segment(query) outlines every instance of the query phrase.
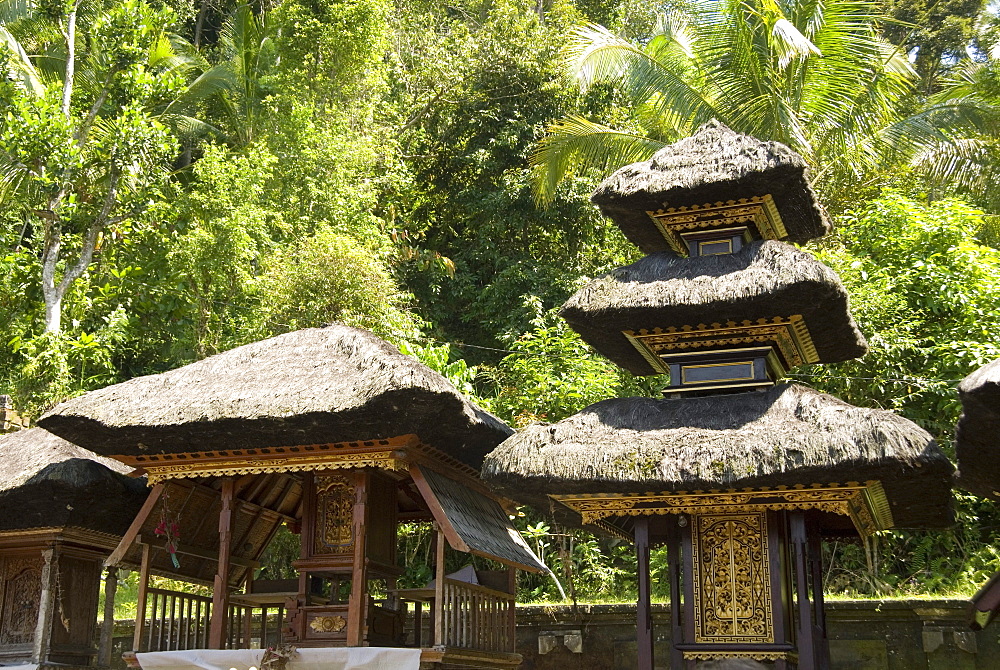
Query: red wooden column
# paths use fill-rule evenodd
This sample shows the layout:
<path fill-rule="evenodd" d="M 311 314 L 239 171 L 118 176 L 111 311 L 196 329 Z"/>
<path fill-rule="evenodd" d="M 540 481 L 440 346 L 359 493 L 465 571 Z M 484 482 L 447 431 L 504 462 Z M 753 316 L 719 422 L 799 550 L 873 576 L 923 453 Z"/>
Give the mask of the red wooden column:
<path fill-rule="evenodd" d="M 355 489 L 355 498 L 352 521 L 354 542 L 353 553 L 353 566 L 350 595 L 348 602 L 347 635 L 346 646 L 363 646 L 365 639 L 365 623 L 368 611 L 367 584 L 367 546 L 366 533 L 367 519 L 368 477 L 364 471 L 358 470 L 353 473 L 353 482 Z"/>
<path fill-rule="evenodd" d="M 229 600 L 229 574 L 231 553 L 232 525 L 232 505 L 234 496 L 235 482 L 234 478 L 230 477 L 223 480 L 221 492 L 221 505 L 219 517 L 219 549 L 217 573 L 215 577 L 208 646 L 212 649 L 223 649 L 226 640 Z"/>
<path fill-rule="evenodd" d="M 653 670 L 653 643 L 651 610 L 649 527 L 649 519 L 645 516 L 636 517 L 634 528 L 638 584 L 637 627 L 638 670 Z"/>

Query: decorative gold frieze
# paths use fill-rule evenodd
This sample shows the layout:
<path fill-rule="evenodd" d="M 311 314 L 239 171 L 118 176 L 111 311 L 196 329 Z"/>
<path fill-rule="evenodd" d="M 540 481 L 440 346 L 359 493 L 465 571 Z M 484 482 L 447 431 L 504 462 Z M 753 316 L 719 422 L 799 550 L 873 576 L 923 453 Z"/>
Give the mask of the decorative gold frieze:
<path fill-rule="evenodd" d="M 698 643 L 742 644 L 765 644 L 774 642 L 768 548 L 767 514 L 762 512 L 698 515 L 692 517 L 692 551 L 695 639 Z"/>
<path fill-rule="evenodd" d="M 353 551 L 353 511 L 355 499 L 355 489 L 345 478 L 334 475 L 323 475 L 315 477 L 317 517 L 314 540 L 314 554 L 345 554 Z"/>
<path fill-rule="evenodd" d="M 681 235 L 686 232 L 745 225 L 756 230 L 760 238 L 778 240 L 787 237 L 787 232 L 772 197 L 768 194 L 758 197 L 753 197 L 706 204 L 664 209 L 647 212 L 661 234 L 672 249 L 682 256 L 688 256 L 688 248 Z"/>
<path fill-rule="evenodd" d="M 318 616 L 311 619 L 309 625 L 312 630 L 319 633 L 338 633 L 345 629 L 346 625 L 345 617 L 339 616 Z"/>
<path fill-rule="evenodd" d="M 786 369 L 820 361 L 819 357 L 802 315 L 794 315 L 787 317 L 762 318 L 754 321 L 718 323 L 621 331 L 653 368 L 663 373 L 670 372 L 662 357 L 674 354 L 763 345 L 770 344 L 776 348 Z"/>
<path fill-rule="evenodd" d="M 408 462 L 390 453 L 376 453 L 374 454 L 333 454 L 304 456 L 282 459 L 271 459 L 260 461 L 237 459 L 232 461 L 207 463 L 174 463 L 167 465 L 143 466 L 147 473 L 149 484 L 154 484 L 166 479 L 255 474 L 270 472 L 291 472 L 372 467 L 382 469 L 404 471 L 408 466 Z"/>
<path fill-rule="evenodd" d="M 781 660 L 785 660 L 793 663 L 797 663 L 798 656 L 795 652 L 777 651 L 755 651 L 748 650 L 744 651 L 682 651 L 684 660 L 704 661 L 733 658 L 743 659 L 747 658 L 762 662 L 772 662 Z"/>
<path fill-rule="evenodd" d="M 554 499 L 581 514 L 583 523 L 590 524 L 613 517 L 671 514 L 712 514 L 742 511 L 812 509 L 849 516 L 862 537 L 894 526 L 884 491 L 879 481 L 870 481 L 863 484 L 858 483 L 819 485 L 791 488 L 768 488 L 716 491 L 674 492 L 640 494 L 574 495 L 552 495 Z"/>

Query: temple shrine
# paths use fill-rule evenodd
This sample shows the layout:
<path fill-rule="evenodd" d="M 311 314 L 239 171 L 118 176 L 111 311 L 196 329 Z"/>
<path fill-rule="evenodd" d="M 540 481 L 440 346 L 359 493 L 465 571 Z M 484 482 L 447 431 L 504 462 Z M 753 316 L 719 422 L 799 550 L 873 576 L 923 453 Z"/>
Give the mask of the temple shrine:
<path fill-rule="evenodd" d="M 511 526 L 506 506 L 477 477 L 483 456 L 514 431 L 464 398 L 445 378 L 366 331 L 335 325 L 299 331 L 241 347 L 175 370 L 107 387 L 61 404 L 39 421 L 44 428 L 130 466 L 152 486 L 149 496 L 106 563 L 140 570 L 139 612 L 130 662 L 156 668 L 157 652 L 174 652 L 183 666 L 189 650 L 222 650 L 219 663 L 240 664 L 231 653 L 254 648 L 296 649 L 305 662 L 338 662 L 364 651 L 399 669 L 444 667 L 509 668 L 521 663 L 514 649 L 515 570 L 548 571 Z M 399 523 L 433 523 L 436 579 L 407 589 L 397 583 L 404 567 L 396 549 Z M 253 579 L 263 552 L 283 524 L 300 535 L 297 579 Z M 212 597 L 152 587 L 149 576 L 160 575 L 212 587 Z M 445 567 L 447 551 L 467 553 L 468 569 L 449 575 Z"/>
<path fill-rule="evenodd" d="M 110 664 L 113 611 L 105 610 L 105 624 L 100 632 L 100 649 L 96 648 L 98 604 L 103 561 L 113 551 L 146 497 L 145 483 L 128 477 L 129 468 L 113 460 L 96 455 L 37 427 L 0 436 L 0 629 L 0 664 L 52 668 Z M 117 570 L 107 572 L 113 606 Z M 19 428 L 19 420 L 9 421 Z"/>
<path fill-rule="evenodd" d="M 857 407 L 782 378 L 799 365 L 844 361 L 864 355 L 867 345 L 850 315 L 846 293 L 834 271 L 786 242 L 802 243 L 827 233 L 830 225 L 808 182 L 804 160 L 785 146 L 740 135 L 714 121 L 646 161 L 622 168 L 599 186 L 592 199 L 648 256 L 586 284 L 562 306 L 561 316 L 596 350 L 635 375 L 670 375 L 663 398 L 623 398 L 603 400 L 553 425 L 529 427 L 502 443 L 484 462 L 483 476 L 513 497 L 551 511 L 557 518 L 635 542 L 639 593 L 637 631 L 639 670 L 654 668 L 649 566 L 649 546 L 664 543 L 668 547 L 671 615 L 669 667 L 680 670 L 705 660 L 749 657 L 777 668 L 822 669 L 830 667 L 823 604 L 822 537 L 867 536 L 889 528 L 941 528 L 952 523 L 950 480 L 953 467 L 926 431 L 891 412 Z"/>

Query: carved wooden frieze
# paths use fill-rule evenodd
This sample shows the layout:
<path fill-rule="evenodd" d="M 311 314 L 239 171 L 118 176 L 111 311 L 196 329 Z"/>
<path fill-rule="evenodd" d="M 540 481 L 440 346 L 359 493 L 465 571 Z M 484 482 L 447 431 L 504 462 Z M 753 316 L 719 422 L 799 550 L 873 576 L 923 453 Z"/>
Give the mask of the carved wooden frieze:
<path fill-rule="evenodd" d="M 28 644 L 33 643 L 40 605 L 41 585 L 41 574 L 43 559 L 39 556 L 35 557 L 11 558 L 5 561 L 2 577 L 5 584 L 3 601 L 0 605 L 0 644 Z"/>
<path fill-rule="evenodd" d="M 314 540 L 314 554 L 345 554 L 353 551 L 353 510 L 355 499 L 355 489 L 345 477 L 333 475 L 316 475 L 315 480 L 317 513 Z"/>

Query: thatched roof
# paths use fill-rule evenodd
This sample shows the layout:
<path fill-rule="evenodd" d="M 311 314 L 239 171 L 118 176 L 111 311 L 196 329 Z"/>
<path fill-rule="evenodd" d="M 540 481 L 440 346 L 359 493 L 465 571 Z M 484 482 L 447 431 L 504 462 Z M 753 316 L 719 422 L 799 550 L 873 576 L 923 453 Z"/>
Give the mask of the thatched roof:
<path fill-rule="evenodd" d="M 40 428 L 31 428 L 0 436 L 0 523 L 0 531 L 70 526 L 119 535 L 126 530 L 148 494 L 144 480 L 131 478 L 126 475 L 131 469 L 112 459 L 102 457 L 56 436 Z"/>
<path fill-rule="evenodd" d="M 948 526 L 952 519 L 950 485 L 953 468 L 929 434 L 911 422 L 888 411 L 856 407 L 801 385 L 784 384 L 759 392 L 669 399 L 629 398 L 604 400 L 552 425 L 532 425 L 502 443 L 484 462 L 483 477 L 513 498 L 548 510 L 548 494 L 641 493 L 840 483 L 881 480 L 897 528 L 927 528 Z"/>
<path fill-rule="evenodd" d="M 660 150 L 649 160 L 623 167 L 601 183 L 591 198 L 606 216 L 612 218 L 630 240 L 646 253 L 671 250 L 646 212 L 673 207 L 700 205 L 768 194 L 772 195 L 787 232 L 789 241 L 800 243 L 825 235 L 831 228 L 827 216 L 817 201 L 808 181 L 806 162 L 786 145 L 775 142 L 763 142 L 752 137 L 738 134 L 716 120 L 703 126 L 692 136 Z"/>
<path fill-rule="evenodd" d="M 485 454 L 513 432 L 507 425 L 468 401 L 441 375 L 367 331 L 338 324 L 323 328 L 306 329 L 246 345 L 162 374 L 142 377 L 92 392 L 63 403 L 40 419 L 39 424 L 55 433 L 103 454 L 131 455 L 316 444 L 381 439 L 416 433 L 424 442 L 476 468 Z"/>
<path fill-rule="evenodd" d="M 959 470 L 956 476 L 957 486 L 981 496 L 1000 500 L 1000 359 L 986 365 L 971 374 L 962 381 L 958 388 L 963 410 L 956 429 L 956 452 Z"/>
<path fill-rule="evenodd" d="M 868 345 L 849 314 L 847 294 L 835 273 L 810 255 L 782 242 L 756 241 L 735 254 L 682 259 L 667 253 L 655 253 L 588 283 L 564 304 L 559 314 L 597 351 L 636 375 L 657 373 L 621 331 L 689 326 L 802 315 L 821 362 L 828 363 L 857 358 L 865 353 Z"/>

